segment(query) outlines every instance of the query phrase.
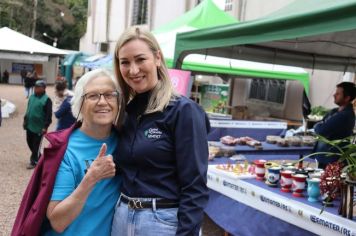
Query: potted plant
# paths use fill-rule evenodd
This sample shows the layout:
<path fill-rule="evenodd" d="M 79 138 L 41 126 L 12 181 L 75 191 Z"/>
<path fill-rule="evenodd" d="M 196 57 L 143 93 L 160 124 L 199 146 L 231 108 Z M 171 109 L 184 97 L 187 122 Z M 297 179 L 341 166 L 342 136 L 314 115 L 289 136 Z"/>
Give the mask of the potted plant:
<path fill-rule="evenodd" d="M 322 174 L 320 184 L 320 190 L 323 195 L 324 193 L 323 206 L 320 213 L 321 214 L 326 206 L 331 206 L 333 199 L 341 193 L 342 176 L 346 174 L 346 178 L 349 182 L 356 183 L 356 136 L 351 136 L 343 139 L 333 140 L 329 140 L 321 135 L 316 135 L 316 140 L 324 143 L 330 146 L 330 151 L 324 152 L 316 152 L 305 156 L 301 159 L 297 161 L 299 162 L 310 157 L 321 154 L 325 155 L 325 158 L 338 156 L 338 161 L 328 164 L 325 170 L 324 174 Z"/>
<path fill-rule="evenodd" d="M 333 140 L 329 140 L 323 136 L 317 135 L 317 141 L 319 141 L 325 143 L 329 145 L 332 151 L 324 152 L 318 152 L 310 154 L 302 158 L 304 159 L 308 157 L 312 157 L 312 156 L 320 154 L 324 154 L 326 158 L 332 156 L 334 157 L 337 156 L 339 162 L 343 163 L 343 166 L 342 173 L 346 173 L 347 178 L 351 181 L 356 181 L 356 146 L 355 137 L 351 136 L 343 139 Z"/>

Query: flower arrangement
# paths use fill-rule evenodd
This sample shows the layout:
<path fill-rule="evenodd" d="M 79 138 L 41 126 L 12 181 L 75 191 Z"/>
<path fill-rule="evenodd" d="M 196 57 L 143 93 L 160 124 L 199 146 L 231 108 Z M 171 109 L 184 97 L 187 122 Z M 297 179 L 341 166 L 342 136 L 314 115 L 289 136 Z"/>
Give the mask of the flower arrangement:
<path fill-rule="evenodd" d="M 333 162 L 335 163 L 331 163 L 326 166 L 325 171 L 321 176 L 320 181 L 320 192 L 321 194 L 326 196 L 324 200 L 324 204 L 327 205 L 335 199 L 340 193 L 340 185 L 342 169 L 342 163 L 338 162 Z"/>

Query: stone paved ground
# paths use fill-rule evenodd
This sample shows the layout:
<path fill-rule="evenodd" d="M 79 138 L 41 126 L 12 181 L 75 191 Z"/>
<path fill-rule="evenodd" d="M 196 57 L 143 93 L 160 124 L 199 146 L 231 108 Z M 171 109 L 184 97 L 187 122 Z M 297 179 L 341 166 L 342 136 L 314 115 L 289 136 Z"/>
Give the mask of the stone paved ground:
<path fill-rule="evenodd" d="M 24 94 L 24 90 L 23 86 L 17 85 L 8 85 L 0 84 L 0 97 L 9 100 L 16 105 L 17 109 L 10 119 L 3 119 L 2 125 L 0 128 L 0 236 L 5 236 L 10 235 L 11 230 L 22 195 L 31 175 L 33 171 L 25 168 L 29 161 L 30 152 L 29 151 L 26 142 L 25 133 L 22 127 L 23 116 L 26 109 L 27 101 Z M 203 235 L 209 236 L 222 235 L 223 233 L 207 216 L 204 221 Z M 53 87 L 48 85 L 47 92 L 51 98 L 53 96 Z M 55 118 L 49 130 L 53 129 Z"/>
<path fill-rule="evenodd" d="M 0 84 L 0 97 L 9 100 L 16 105 L 17 109 L 11 118 L 3 119 L 2 125 L 0 128 L 0 205 L 0 235 L 9 235 L 23 192 L 29 180 L 32 170 L 28 170 L 25 168 L 29 160 L 30 153 L 27 147 L 24 130 L 22 128 L 23 117 L 27 103 L 27 99 L 25 98 L 23 86 L 17 85 L 8 85 Z"/>

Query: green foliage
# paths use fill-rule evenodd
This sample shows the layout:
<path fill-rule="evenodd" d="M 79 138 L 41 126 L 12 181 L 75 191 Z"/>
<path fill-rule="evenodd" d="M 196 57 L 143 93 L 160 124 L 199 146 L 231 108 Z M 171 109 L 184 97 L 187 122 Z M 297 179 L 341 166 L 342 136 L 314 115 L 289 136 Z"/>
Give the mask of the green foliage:
<path fill-rule="evenodd" d="M 0 0 L 0 28 L 5 26 L 22 33 L 26 35 L 30 35 L 31 30 L 30 23 L 31 25 L 32 13 L 31 9 L 32 5 L 32 0 Z"/>
<path fill-rule="evenodd" d="M 54 38 L 58 38 L 57 47 L 67 49 L 77 50 L 79 47 L 79 41 L 85 32 L 86 30 L 87 12 L 88 0 L 37 0 L 37 14 L 35 38 L 48 44 L 53 45 Z M 34 5 L 34 0 L 0 0 L 0 28 L 5 26 L 29 36 L 30 36 L 33 19 Z M 43 36 L 43 33 L 47 33 L 48 37 Z"/>
<path fill-rule="evenodd" d="M 319 141 L 327 144 L 334 148 L 338 152 L 319 152 L 313 153 L 303 157 L 302 159 L 308 158 L 313 156 L 316 155 L 321 154 L 325 155 L 325 159 L 329 156 L 338 156 L 339 158 L 338 162 L 345 162 L 346 166 L 343 168 L 343 172 L 350 173 L 355 173 L 356 171 L 356 144 L 354 138 L 356 137 L 351 136 L 343 139 L 331 140 L 329 140 L 323 136 L 317 135 L 317 140 Z"/>
<path fill-rule="evenodd" d="M 329 111 L 330 110 L 322 106 L 315 106 L 317 107 L 312 107 L 311 109 L 311 113 L 309 114 L 313 115 L 322 116 L 322 117 L 326 115 Z"/>

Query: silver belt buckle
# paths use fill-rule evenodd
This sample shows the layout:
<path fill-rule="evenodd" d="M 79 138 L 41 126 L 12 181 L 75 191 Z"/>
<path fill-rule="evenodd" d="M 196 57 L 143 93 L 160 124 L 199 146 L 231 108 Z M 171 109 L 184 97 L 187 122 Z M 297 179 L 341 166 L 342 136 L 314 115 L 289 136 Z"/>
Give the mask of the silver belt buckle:
<path fill-rule="evenodd" d="M 140 200 L 134 199 L 130 199 L 128 203 L 128 206 L 133 209 L 143 209 L 142 202 Z"/>

